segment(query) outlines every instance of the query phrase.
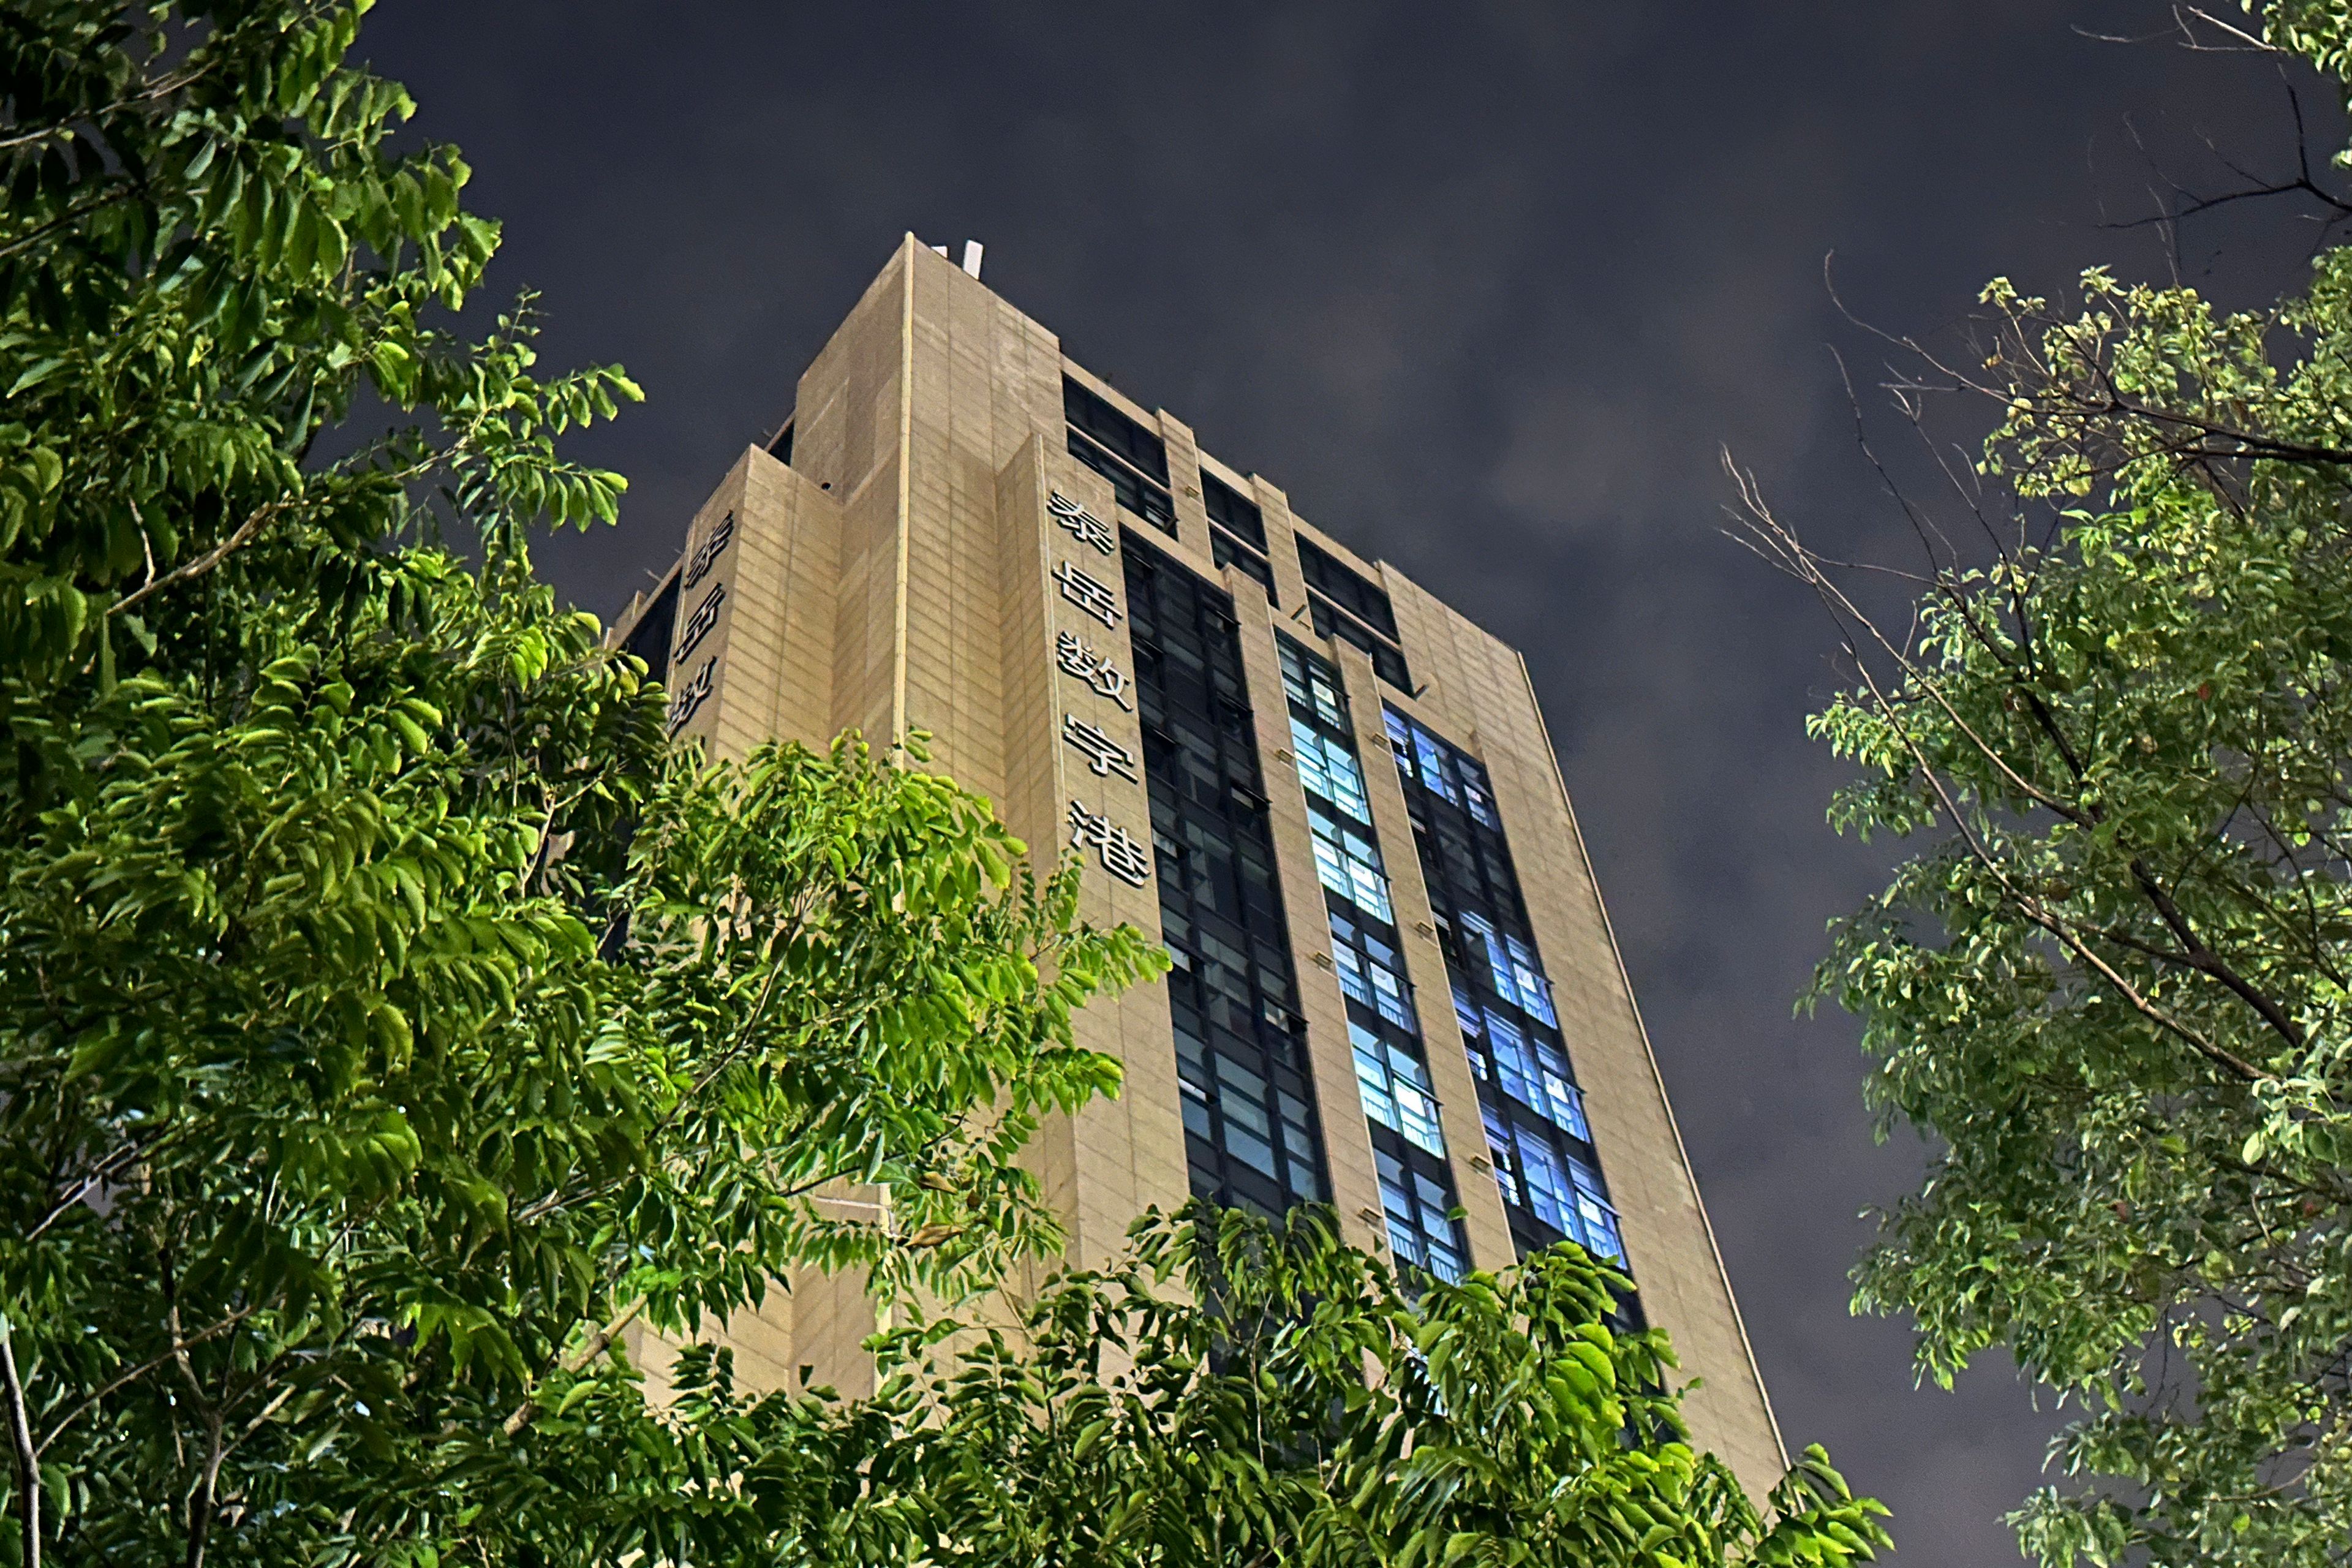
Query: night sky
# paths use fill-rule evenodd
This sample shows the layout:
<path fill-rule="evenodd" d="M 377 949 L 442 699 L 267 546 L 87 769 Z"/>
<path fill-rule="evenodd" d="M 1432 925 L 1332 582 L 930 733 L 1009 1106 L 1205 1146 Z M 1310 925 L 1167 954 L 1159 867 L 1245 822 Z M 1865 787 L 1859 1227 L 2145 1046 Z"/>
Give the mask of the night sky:
<path fill-rule="evenodd" d="M 1834 348 L 1874 412 L 1884 353 L 1831 301 L 1823 260 L 1855 317 L 1914 335 L 1953 331 L 1994 274 L 2052 292 L 2093 261 L 2259 303 L 2296 280 L 2315 231 L 2286 209 L 2240 205 L 2179 237 L 2114 225 L 2152 213 L 2164 177 L 2222 188 L 2211 145 L 2273 174 L 2293 167 L 2285 86 L 2265 61 L 2090 37 L 2160 32 L 2166 5 L 2005 0 L 1643 7 L 1577 4 L 835 6 L 505 3 L 383 5 L 360 48 L 418 96 L 423 133 L 458 143 L 475 168 L 469 205 L 507 225 L 495 287 L 541 290 L 549 365 L 622 361 L 649 401 L 573 449 L 631 477 L 620 528 L 550 544 L 541 558 L 565 594 L 607 616 L 675 553 L 686 519 L 742 447 L 782 421 L 800 372 L 900 238 L 986 242 L 985 281 L 1135 398 L 1183 418 L 1211 453 L 1283 486 L 1302 515 L 1412 577 L 1527 653 L 1769 1387 L 1790 1447 L 1822 1440 L 1855 1484 L 1892 1504 L 1904 1568 L 2015 1561 L 2000 1515 L 2035 1484 L 2052 1416 L 1990 1361 L 1950 1394 L 1913 1388 L 1905 1325 L 1848 1316 L 1846 1270 L 1869 1231 L 1856 1211 L 1896 1197 L 1918 1168 L 1918 1144 L 1872 1145 L 1851 1020 L 1791 1017 L 1829 918 L 1857 904 L 1883 872 L 1883 851 L 1836 840 L 1822 815 L 1840 769 L 1802 735 L 1802 718 L 1837 682 L 1832 633 L 1811 600 L 1722 538 L 1720 445 L 1757 471 L 1779 510 L 1833 550 L 1902 561 L 1911 537 L 1860 453 Z"/>

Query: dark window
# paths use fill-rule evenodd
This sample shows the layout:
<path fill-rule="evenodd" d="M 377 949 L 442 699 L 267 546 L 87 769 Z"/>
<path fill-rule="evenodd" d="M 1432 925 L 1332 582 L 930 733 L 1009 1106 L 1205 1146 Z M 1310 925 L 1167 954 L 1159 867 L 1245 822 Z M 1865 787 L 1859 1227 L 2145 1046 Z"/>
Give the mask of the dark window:
<path fill-rule="evenodd" d="M 678 595 L 678 574 L 672 574 L 623 643 L 624 651 L 645 661 L 650 680 L 667 682 Z"/>
<path fill-rule="evenodd" d="M 1344 641 L 1363 650 L 1370 658 L 1381 679 L 1406 692 L 1413 691 L 1409 668 L 1401 651 L 1377 637 L 1346 615 L 1339 613 L 1318 595 L 1309 593 L 1312 620 L 1317 635 Z"/>
<path fill-rule="evenodd" d="M 1244 548 L 1220 530 L 1212 528 L 1211 535 L 1213 559 L 1220 566 L 1232 564 L 1261 584 L 1265 588 L 1270 604 L 1279 608 L 1279 603 L 1270 565 L 1263 556 Z"/>
<path fill-rule="evenodd" d="M 1128 531 L 1123 533 L 1125 577 L 1165 942 L 1176 965 L 1168 977 L 1192 1192 L 1219 1203 L 1276 1213 L 1298 1202 L 1327 1202 L 1329 1195 L 1290 948 L 1231 597 Z"/>
<path fill-rule="evenodd" d="M 1389 597 L 1384 591 L 1303 537 L 1297 541 L 1302 573 L 1309 587 L 1370 626 L 1372 630 L 1391 642 L 1400 640 Z"/>
<path fill-rule="evenodd" d="M 1164 445 L 1159 437 L 1115 408 L 1108 401 L 1066 376 L 1064 383 L 1066 416 L 1070 426 L 1085 433 L 1164 489 L 1170 481 Z"/>
<path fill-rule="evenodd" d="M 792 461 L 793 446 L 793 424 L 788 421 L 768 445 L 766 448 L 769 454 L 789 467 Z"/>
<path fill-rule="evenodd" d="M 1068 432 L 1067 447 L 1072 456 L 1111 483 L 1118 505 L 1140 516 L 1165 533 L 1175 536 L 1176 529 L 1172 500 L 1166 490 L 1149 482 L 1076 430 Z"/>
<path fill-rule="evenodd" d="M 1260 508 L 1214 476 L 1203 470 L 1202 486 L 1205 509 L 1211 521 L 1262 553 L 1268 550 Z"/>

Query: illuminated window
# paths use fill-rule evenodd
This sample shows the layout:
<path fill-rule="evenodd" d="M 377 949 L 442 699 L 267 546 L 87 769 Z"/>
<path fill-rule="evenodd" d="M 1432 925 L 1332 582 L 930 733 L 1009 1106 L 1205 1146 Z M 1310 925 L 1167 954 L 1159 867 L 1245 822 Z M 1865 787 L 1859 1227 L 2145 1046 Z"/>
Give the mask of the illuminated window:
<path fill-rule="evenodd" d="M 1448 1214 L 1453 1206 L 1442 1167 L 1433 1172 L 1420 1167 L 1404 1150 L 1383 1148 L 1376 1138 L 1375 1153 L 1390 1247 L 1398 1263 L 1420 1268 L 1445 1281 L 1459 1281 L 1465 1270 L 1465 1252 L 1456 1226 Z"/>
<path fill-rule="evenodd" d="M 1360 823 L 1370 825 L 1370 814 L 1363 776 L 1349 746 L 1320 734 L 1294 716 L 1291 721 L 1294 753 L 1304 788 Z"/>
<path fill-rule="evenodd" d="M 1363 910 L 1387 923 L 1394 921 L 1387 883 L 1376 845 L 1363 834 L 1341 823 L 1311 804 L 1307 811 L 1319 878 L 1328 889 L 1357 904 Z"/>
<path fill-rule="evenodd" d="M 1506 1204 L 1525 1211 L 1562 1237 L 1575 1241 L 1598 1257 L 1622 1266 L 1627 1260 L 1616 1215 L 1602 1193 L 1598 1173 L 1537 1127 L 1524 1123 L 1496 1105 L 1485 1104 L 1482 1112 L 1498 1185 Z"/>
<path fill-rule="evenodd" d="M 1437 1104 L 1425 1066 L 1410 1052 L 1351 1021 L 1349 1033 L 1363 1105 L 1368 1117 L 1433 1155 L 1443 1157 L 1445 1150 Z"/>

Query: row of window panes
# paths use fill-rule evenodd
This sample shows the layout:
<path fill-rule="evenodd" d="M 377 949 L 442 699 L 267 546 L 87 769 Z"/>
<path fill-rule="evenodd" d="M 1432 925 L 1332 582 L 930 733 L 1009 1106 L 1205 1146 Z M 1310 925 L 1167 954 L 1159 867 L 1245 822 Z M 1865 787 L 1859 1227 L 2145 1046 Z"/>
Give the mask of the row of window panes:
<path fill-rule="evenodd" d="M 1212 524 L 1211 536 L 1213 558 L 1219 566 L 1232 564 L 1262 584 L 1272 605 L 1280 606 L 1272 570 L 1266 557 L 1267 545 L 1261 508 L 1204 468 L 1201 476 L 1204 508 Z"/>
<path fill-rule="evenodd" d="M 1295 760 L 1304 787 L 1360 823 L 1370 825 L 1371 817 L 1363 775 L 1349 745 L 1318 732 L 1293 714 L 1290 722 Z"/>
<path fill-rule="evenodd" d="M 1351 1020 L 1349 1028 L 1363 1105 L 1368 1118 L 1392 1130 L 1423 1151 L 1442 1158 L 1445 1152 L 1438 1106 L 1426 1066 L 1412 1052 Z"/>
<path fill-rule="evenodd" d="M 658 683 L 667 682 L 671 645 L 675 634 L 680 575 L 674 573 L 642 616 L 623 646 L 625 652 L 642 659 L 647 667 L 647 679 Z"/>
<path fill-rule="evenodd" d="M 1531 943 L 1462 902 L 1465 895 L 1505 906 L 1522 920 L 1516 876 L 1510 869 L 1486 773 L 1479 763 L 1384 704 L 1385 728 L 1402 778 L 1469 816 L 1477 829 L 1439 812 L 1423 822 L 1423 806 L 1413 807 L 1432 894 L 1452 909 L 1450 956 L 1459 964 L 1452 995 L 1471 1062 L 1482 1082 L 1481 1107 L 1505 1202 L 1615 1263 L 1626 1260 L 1617 1222 L 1598 1171 L 1566 1144 L 1561 1133 L 1591 1146 L 1591 1129 L 1561 1044 L 1549 987 Z M 1487 986 L 1505 1006 L 1483 1005 L 1471 992 Z M 1458 867 L 1436 852 L 1459 839 Z M 1549 1126 L 1539 1127 L 1508 1108 L 1513 1100 Z"/>
<path fill-rule="evenodd" d="M 1440 1164 L 1437 1175 L 1412 1170 L 1407 1158 L 1381 1147 L 1378 1130 L 1384 1129 L 1441 1162 L 1445 1148 L 1436 1099 L 1420 1043 L 1418 1023 L 1399 956 L 1389 940 L 1337 902 L 1328 908 L 1335 964 L 1344 994 L 1414 1039 L 1408 1047 L 1352 1018 L 1349 1025 L 1361 1100 L 1375 1134 L 1388 1234 L 1396 1258 L 1452 1280 L 1464 1271 L 1464 1251 L 1451 1209 L 1451 1172 Z M 1336 668 L 1285 637 L 1278 642 L 1297 762 L 1307 800 L 1319 879 L 1339 900 L 1387 926 L 1394 921 L 1383 865 L 1369 830 L 1370 810 Z M 1351 814 L 1352 825 L 1333 813 Z"/>
<path fill-rule="evenodd" d="M 1165 488 L 1171 480 L 1161 437 L 1115 407 L 1110 402 L 1066 375 L 1064 381 L 1066 419 L 1072 427 L 1082 431 L 1142 475 Z"/>
<path fill-rule="evenodd" d="M 1407 788 L 1408 811 L 1433 889 L 1443 883 L 1444 895 L 1432 894 L 1434 906 L 1444 914 L 1463 906 L 1482 910 L 1500 925 L 1526 936 L 1528 931 L 1528 916 L 1504 834 L 1475 823 L 1459 806 L 1448 806 L 1420 788 Z"/>
<path fill-rule="evenodd" d="M 1446 1281 L 1459 1281 L 1466 1268 L 1460 1236 L 1450 1215 L 1451 1197 L 1443 1183 L 1412 1167 L 1403 1155 L 1377 1146 L 1374 1151 L 1387 1229 L 1392 1254 L 1400 1264 L 1414 1265 Z"/>
<path fill-rule="evenodd" d="M 1263 556 L 1268 548 L 1261 509 L 1204 468 L 1202 476 L 1204 508 L 1211 521 Z"/>
<path fill-rule="evenodd" d="M 1384 922 L 1393 923 L 1394 918 L 1386 879 L 1376 845 L 1368 837 L 1341 823 L 1309 801 L 1308 813 L 1312 844 L 1319 878 L 1325 887 Z"/>
<path fill-rule="evenodd" d="M 1500 1189 L 1506 1202 L 1523 1208 L 1595 1255 L 1622 1265 L 1627 1261 L 1616 1215 L 1601 1194 L 1599 1175 L 1581 1161 L 1561 1150 L 1534 1130 L 1515 1123 L 1495 1106 L 1481 1107 Z"/>
<path fill-rule="evenodd" d="M 1073 457 L 1111 483 L 1118 505 L 1145 519 L 1166 534 L 1175 535 L 1176 528 L 1172 500 L 1166 490 L 1144 479 L 1074 428 L 1067 435 L 1067 449 Z"/>
<path fill-rule="evenodd" d="M 1379 678 L 1396 688 L 1409 692 L 1413 689 L 1408 666 L 1401 650 L 1366 628 L 1312 591 L 1309 595 L 1312 624 L 1318 637 L 1341 640 L 1360 648 L 1369 657 Z"/>
<path fill-rule="evenodd" d="M 1277 638 L 1286 692 L 1293 706 L 1293 717 L 1318 720 L 1340 735 L 1351 734 L 1345 698 L 1338 687 L 1335 673 L 1320 657 L 1310 654 L 1287 637 Z"/>
<path fill-rule="evenodd" d="M 1206 1051 L 1199 1039 L 1179 1029 L 1177 1040 L 1183 1116 L 1187 1130 L 1269 1180 L 1280 1183 L 1300 1202 L 1323 1202 L 1309 1111 L 1301 1099 L 1267 1084 L 1263 1076 L 1221 1051 Z M 1284 1157 L 1277 1158 L 1277 1141 Z"/>
<path fill-rule="evenodd" d="M 1390 944 L 1335 907 L 1330 911 L 1334 960 L 1343 992 L 1394 1026 L 1419 1036 L 1417 1018 L 1397 954 Z"/>
<path fill-rule="evenodd" d="M 1071 454 L 1112 483 L 1118 503 L 1172 535 L 1176 531 L 1164 441 L 1095 393 L 1066 376 L 1065 401 Z M 1204 507 L 1214 527 L 1212 531 L 1213 557 L 1219 567 L 1232 563 L 1261 584 L 1278 607 L 1274 577 L 1265 555 L 1267 548 L 1261 508 L 1204 469 L 1202 475 Z"/>
<path fill-rule="evenodd" d="M 1179 931 L 1167 906 L 1163 905 L 1163 943 L 1176 969 L 1191 978 L 1185 984 L 1176 985 L 1171 978 L 1171 1002 L 1198 1008 L 1203 1023 L 1220 1026 L 1247 1038 L 1255 1035 L 1256 1020 L 1263 1018 L 1286 1034 L 1291 1024 L 1283 1002 L 1291 994 L 1287 969 L 1262 961 L 1254 965 L 1200 919 L 1186 919 Z M 1190 951 L 1188 942 L 1201 951 Z"/>
<path fill-rule="evenodd" d="M 1359 620 L 1390 643 L 1400 639 L 1388 595 L 1382 589 L 1302 536 L 1297 542 L 1302 574 L 1310 588 Z"/>
<path fill-rule="evenodd" d="M 1168 981 L 1193 1189 L 1200 1195 L 1276 1212 L 1295 1203 L 1328 1201 L 1311 1085 L 1305 1071 L 1287 928 L 1276 881 L 1236 628 L 1228 595 L 1130 531 L 1121 531 L 1139 715 L 1142 719 L 1164 941 L 1178 966 Z"/>
<path fill-rule="evenodd" d="M 1320 880 L 1340 899 L 1387 923 L 1393 919 L 1387 883 L 1376 845 L 1352 825 L 1326 814 L 1334 805 L 1365 823 L 1370 816 L 1359 764 L 1349 743 L 1319 733 L 1293 714 L 1291 723 L 1297 763 L 1306 793 Z M 1424 1064 L 1351 1022 L 1366 1114 L 1435 1153 L 1444 1153 Z M 1334 907 L 1330 911 L 1334 963 L 1343 993 L 1403 1030 L 1418 1035 L 1418 1027 L 1394 949 Z M 1305 664 L 1286 647 L 1286 684 L 1295 669 L 1303 689 L 1309 678 Z"/>
<path fill-rule="evenodd" d="M 1558 1026 L 1548 981 L 1531 947 L 1514 934 L 1498 931 L 1492 922 L 1472 910 L 1456 910 L 1459 938 L 1466 957 L 1485 961 L 1496 994 L 1548 1026 Z"/>
<path fill-rule="evenodd" d="M 1310 829 L 1320 881 L 1328 889 L 1384 922 L 1394 922 L 1383 864 L 1368 826 L 1370 813 L 1360 766 L 1349 743 L 1321 735 L 1303 724 L 1295 707 L 1291 717 L 1296 759 L 1307 801 Z M 1328 675 L 1307 661 L 1311 658 L 1285 637 L 1280 643 L 1286 693 L 1345 735 L 1345 701 Z M 1334 812 L 1354 815 L 1355 825 L 1341 819 Z"/>
<path fill-rule="evenodd" d="M 1401 772 L 1410 781 L 1417 781 L 1440 798 L 1464 805 L 1476 821 L 1490 828 L 1501 829 L 1486 771 L 1481 763 L 1431 734 L 1427 730 L 1385 705 L 1383 710 L 1392 752 Z"/>
<path fill-rule="evenodd" d="M 1343 993 L 1402 1028 L 1414 1028 L 1412 1007 L 1393 973 L 1346 946 L 1334 946 L 1333 954 Z"/>
<path fill-rule="evenodd" d="M 1279 600 L 1270 566 L 1262 555 L 1252 551 L 1220 529 L 1213 526 L 1211 535 L 1213 559 L 1218 566 L 1235 565 L 1245 574 L 1258 582 L 1265 590 L 1270 605 L 1279 608 Z"/>
<path fill-rule="evenodd" d="M 1457 987 L 1454 994 L 1455 1011 L 1474 1065 L 1481 1076 L 1561 1129 L 1590 1144 L 1592 1141 L 1579 1089 L 1572 1080 L 1565 1053 L 1558 1044 L 1526 1030 L 1507 1016 L 1492 1008 L 1479 1009 L 1465 992 Z"/>

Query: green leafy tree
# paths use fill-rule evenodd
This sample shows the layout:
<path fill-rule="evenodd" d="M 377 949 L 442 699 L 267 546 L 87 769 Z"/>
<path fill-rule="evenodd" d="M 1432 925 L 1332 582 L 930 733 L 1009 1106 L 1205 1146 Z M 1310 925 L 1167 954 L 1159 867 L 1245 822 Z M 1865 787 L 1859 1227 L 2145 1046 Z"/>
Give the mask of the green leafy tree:
<path fill-rule="evenodd" d="M 528 300 L 472 342 L 451 327 L 497 246 L 496 226 L 460 209 L 466 167 L 450 149 L 400 141 L 408 96 L 346 62 L 364 6 L 289 0 L 192 5 L 26 0 L 0 13 L 0 1396 L 8 1562 L 578 1563 L 686 1552 L 663 1521 L 725 1413 L 707 1399 L 651 1411 L 617 1345 L 638 1318 L 678 1335 L 761 1299 L 772 1275 L 811 1262 L 951 1302 L 1055 1237 L 1014 1151 L 1039 1115 L 1110 1089 L 1113 1066 L 1070 1045 L 1073 1010 L 1162 963 L 1136 932 L 1078 924 L 1072 871 L 1039 886 L 982 800 L 846 741 L 827 757 L 783 746 L 716 771 L 669 752 L 658 690 L 533 576 L 529 531 L 613 518 L 622 481 L 560 458 L 555 439 L 637 395 L 618 370 L 538 376 Z M 596 1511 L 530 1507 L 583 1453 L 629 1455 Z M 844 1180 L 875 1188 L 878 1210 L 822 1201 Z M 389 411 L 390 430 L 365 439 L 348 422 L 355 406 Z"/>
<path fill-rule="evenodd" d="M 1844 624 L 1858 679 L 1811 726 L 1864 773 L 1832 808 L 1840 830 L 1925 841 L 1864 910 L 1840 925 L 1813 991 L 1859 1016 L 1882 1121 L 1929 1132 L 1935 1152 L 1924 1185 L 1893 1210 L 1858 1274 L 1860 1307 L 1914 1317 L 1920 1370 L 1945 1384 L 1979 1352 L 1999 1344 L 2077 1412 L 2051 1454 L 2064 1477 L 2015 1515 L 2024 1547 L 2044 1563 L 2342 1564 L 2352 1541 L 2352 249 L 2323 248 L 2306 287 L 2267 310 L 2225 314 L 2188 289 L 2129 284 L 2094 269 L 2071 304 L 1992 284 L 1974 354 L 1961 360 L 1920 351 L 1916 386 L 1937 384 L 1990 399 L 2000 424 L 1968 486 L 1988 547 L 1957 555 L 1933 530 L 1915 605 L 1894 622 L 1747 491 L 1751 542 L 1815 587 Z M 2352 68 L 2352 11 L 2339 3 L 2268 5 L 2231 42 L 2299 57 L 2340 79 Z"/>
<path fill-rule="evenodd" d="M 738 1513 L 761 1519 L 778 1558 L 823 1563 L 1018 1565 L 1429 1565 L 1460 1563 L 1678 1568 L 1843 1568 L 1885 1544 L 1879 1504 L 1854 1497 L 1815 1448 L 1759 1512 L 1721 1462 L 1687 1447 L 1674 1396 L 1658 1392 L 1672 1359 L 1662 1333 L 1612 1328 L 1617 1278 L 1573 1246 L 1539 1255 L 1507 1274 L 1402 1289 L 1381 1260 L 1337 1243 L 1328 1215 L 1297 1210 L 1285 1224 L 1195 1207 L 1171 1219 L 1146 1216 L 1117 1267 L 1059 1276 L 1007 1328 L 905 1330 L 885 1348 L 897 1368 L 873 1399 L 844 1407 L 803 1394 L 745 1401 L 730 1392 L 723 1356 L 693 1366 L 693 1401 L 736 1412 L 741 1447 L 707 1471 L 724 1481 L 677 1498 L 680 1514 Z"/>

